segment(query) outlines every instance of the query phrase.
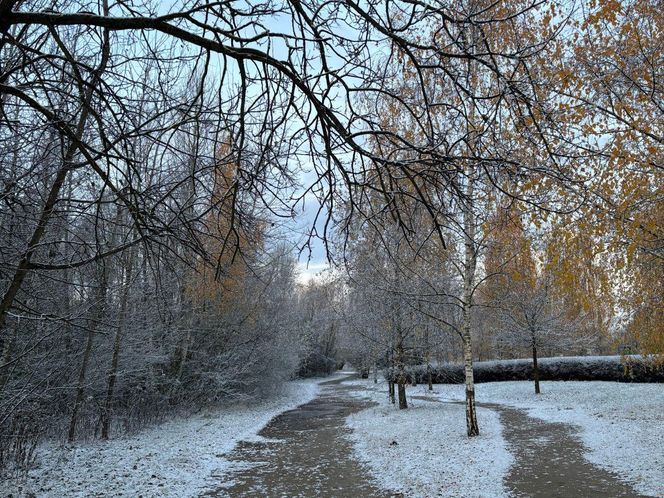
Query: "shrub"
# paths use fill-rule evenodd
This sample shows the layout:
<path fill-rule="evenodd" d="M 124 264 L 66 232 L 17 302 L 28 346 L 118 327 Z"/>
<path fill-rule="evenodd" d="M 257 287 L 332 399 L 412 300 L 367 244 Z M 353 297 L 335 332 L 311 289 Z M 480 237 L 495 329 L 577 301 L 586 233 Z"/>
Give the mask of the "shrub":
<path fill-rule="evenodd" d="M 639 356 L 589 356 L 587 357 L 566 357 L 542 358 L 538 360 L 540 380 L 559 381 L 572 380 L 634 382 L 664 382 L 664 368 Z M 500 381 L 533 380 L 533 367 L 531 359 L 516 359 L 479 362 L 474 362 L 474 378 L 476 383 Z M 447 363 L 430 366 L 433 383 L 464 383 L 463 365 L 459 363 Z M 412 383 L 413 375 L 418 383 L 426 383 L 428 379 L 427 365 L 406 366 L 407 382 Z M 396 370 L 391 369 L 386 372 L 387 379 L 396 380 Z"/>
<path fill-rule="evenodd" d="M 314 351 L 307 356 L 301 363 L 296 376 L 303 378 L 328 375 L 332 373 L 337 366 L 337 361 L 333 358 L 328 357 L 321 353 Z"/>

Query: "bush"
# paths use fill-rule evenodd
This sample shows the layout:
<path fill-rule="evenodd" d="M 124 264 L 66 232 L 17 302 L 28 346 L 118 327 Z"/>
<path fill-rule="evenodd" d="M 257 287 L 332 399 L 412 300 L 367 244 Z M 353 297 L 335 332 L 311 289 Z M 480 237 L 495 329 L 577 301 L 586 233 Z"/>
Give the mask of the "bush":
<path fill-rule="evenodd" d="M 19 417 L 15 417 L 8 422 L 0 425 L 0 477 L 5 477 L 9 475 L 13 472 L 17 475 L 22 474 L 28 470 L 33 464 L 35 459 L 35 451 L 39 440 L 41 436 L 40 432 L 35 428 L 34 422 L 31 418 L 30 414 L 27 412 Z"/>
<path fill-rule="evenodd" d="M 568 357 L 542 358 L 538 360 L 540 380 L 559 381 L 574 380 L 632 382 L 664 382 L 664 368 L 639 356 L 590 356 L 588 357 Z M 500 360 L 474 363 L 474 378 L 476 383 L 500 381 L 533 380 L 533 367 L 531 359 L 516 359 L 514 360 Z M 464 383 L 463 365 L 458 363 L 446 363 L 430 367 L 433 383 Z M 426 365 L 406 366 L 407 382 L 412 383 L 413 375 L 418 383 L 428 383 L 428 371 Z M 396 380 L 396 369 L 391 369 L 386 372 L 387 379 Z"/>
<path fill-rule="evenodd" d="M 328 357 L 318 352 L 311 352 L 301 363 L 297 373 L 298 377 L 304 378 L 329 375 L 334 371 L 337 366 L 337 361 L 333 358 Z"/>

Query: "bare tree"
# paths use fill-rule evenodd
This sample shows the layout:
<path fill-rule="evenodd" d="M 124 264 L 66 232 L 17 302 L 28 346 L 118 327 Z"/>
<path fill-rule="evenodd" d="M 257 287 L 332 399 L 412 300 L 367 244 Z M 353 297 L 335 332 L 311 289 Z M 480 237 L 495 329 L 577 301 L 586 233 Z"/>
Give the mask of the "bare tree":
<path fill-rule="evenodd" d="M 533 286 L 530 281 L 511 282 L 511 287 L 503 297 L 499 314 L 502 333 L 500 339 L 501 343 L 509 345 L 515 348 L 529 348 L 532 356 L 534 385 L 535 393 L 540 395 L 540 373 L 538 365 L 538 355 L 543 348 L 562 350 L 567 350 L 574 344 L 584 340 L 575 333 L 578 326 L 578 319 L 571 319 L 568 312 L 561 303 L 556 303 L 550 294 L 550 285 L 546 276 L 541 276 Z"/>

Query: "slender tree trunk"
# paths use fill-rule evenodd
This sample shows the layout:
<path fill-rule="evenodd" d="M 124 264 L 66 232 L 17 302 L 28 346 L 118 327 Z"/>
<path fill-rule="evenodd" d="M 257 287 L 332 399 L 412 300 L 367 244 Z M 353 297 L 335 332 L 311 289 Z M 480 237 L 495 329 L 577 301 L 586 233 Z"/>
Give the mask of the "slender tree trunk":
<path fill-rule="evenodd" d="M 64 327 L 64 346 L 67 354 L 71 354 L 73 339 L 72 341 L 73 332 L 71 324 L 72 317 L 71 314 L 71 294 L 69 282 L 69 272 L 66 268 L 63 273 L 63 286 L 65 295 L 63 305 L 63 315 L 66 321 Z"/>
<path fill-rule="evenodd" d="M 476 169 L 481 171 L 481 165 L 478 169 L 472 161 L 464 167 L 466 175 L 465 197 L 462 201 L 464 255 L 463 270 L 462 328 L 461 333 L 463 352 L 466 396 L 466 411 L 467 433 L 470 438 L 479 435 L 479 429 L 476 415 L 473 368 L 473 348 L 471 330 L 471 314 L 474 298 L 474 286 L 478 252 L 478 244 L 476 240 L 477 225 L 474 194 Z M 476 106 L 470 105 L 466 130 L 467 136 L 468 156 L 475 156 L 475 151 L 477 132 L 475 121 Z M 474 53 L 478 38 L 478 33 L 475 27 L 471 26 L 468 33 L 462 33 L 463 43 L 467 45 L 469 52 Z M 478 78 L 474 61 L 468 60 L 467 84 L 469 88 L 474 89 L 478 82 Z M 470 35 L 470 39 L 465 38 Z"/>
<path fill-rule="evenodd" d="M 474 217 L 473 200 L 474 191 L 473 178 L 468 176 L 467 199 L 463 205 L 464 237 L 464 272 L 462 336 L 466 395 L 466 411 L 467 433 L 470 438 L 479 435 L 479 429 L 476 416 L 473 367 L 473 357 L 471 327 L 471 312 L 473 300 L 474 283 L 477 259 L 475 236 L 476 230 Z"/>
<path fill-rule="evenodd" d="M 406 396 L 406 381 L 407 381 L 405 369 L 403 349 L 403 345 L 400 341 L 397 347 L 397 361 L 398 375 L 397 380 L 398 390 L 397 390 L 399 405 L 399 409 L 406 409 L 408 408 Z"/>
<path fill-rule="evenodd" d="M 395 367 L 394 354 L 393 344 L 394 344 L 393 338 L 391 338 L 390 343 L 390 348 L 388 352 L 388 366 L 390 373 L 388 381 L 388 390 L 390 402 L 394 405 L 396 402 L 396 398 L 394 378 L 393 375 Z"/>
<path fill-rule="evenodd" d="M 432 371 L 431 366 L 428 362 L 427 366 L 428 386 L 428 390 L 431 391 L 433 390 L 432 381 Z"/>
<path fill-rule="evenodd" d="M 68 437 L 68 441 L 72 442 L 75 438 L 79 412 L 83 402 L 85 390 L 85 383 L 95 335 L 98 327 L 104 316 L 107 287 L 108 284 L 105 263 L 101 262 L 102 267 L 98 290 L 95 298 L 94 309 L 88 329 L 87 339 L 79 372 L 76 395 L 69 426 Z"/>
<path fill-rule="evenodd" d="M 433 390 L 432 383 L 431 360 L 430 339 L 429 329 L 428 325 L 425 329 L 425 357 L 427 368 L 427 376 L 428 390 L 431 391 Z"/>
<path fill-rule="evenodd" d="M 464 366 L 465 380 L 466 410 L 467 433 L 469 437 L 473 437 L 479 435 L 479 429 L 476 416 L 473 370 L 472 355 L 472 342 L 469 337 L 464 336 L 463 341 Z"/>
<path fill-rule="evenodd" d="M 125 275 L 123 294 L 120 305 L 120 312 L 119 321 L 114 340 L 113 350 L 110 370 L 108 376 L 106 398 L 101 418 L 101 439 L 108 440 L 110 429 L 112 405 L 115 385 L 117 377 L 122 338 L 126 324 L 128 299 L 129 292 L 134 261 L 134 252 L 132 249 Z"/>
<path fill-rule="evenodd" d="M 6 337 L 2 344 L 2 354 L 0 358 L 0 392 L 3 390 L 9 381 L 10 377 L 10 364 L 15 343 L 17 339 L 18 331 L 20 324 L 20 318 L 18 318 L 11 337 Z"/>
<path fill-rule="evenodd" d="M 72 301 L 71 292 L 72 288 L 69 268 L 65 268 L 63 271 L 62 282 L 64 296 L 63 305 L 63 316 L 65 317 L 64 332 L 64 341 L 65 351 L 67 355 L 72 354 L 73 340 L 72 313 Z M 66 254 L 70 236 L 69 230 L 64 229 L 63 240 L 62 253 Z M 72 197 L 72 186 L 70 185 L 67 192 L 66 211 L 69 212 L 70 200 Z"/>
<path fill-rule="evenodd" d="M 377 361 L 374 360 L 373 371 L 374 375 L 373 376 L 374 384 L 377 384 L 378 380 L 378 370 Z"/>
<path fill-rule="evenodd" d="M 183 374 L 187 356 L 188 354 L 189 345 L 191 340 L 191 325 L 187 329 L 185 338 L 184 342 L 182 346 L 181 354 L 179 362 L 175 380 L 179 382 Z"/>
<path fill-rule="evenodd" d="M 175 403 L 175 396 L 178 390 L 180 382 L 184 373 L 186 363 L 192 336 L 192 330 L 194 323 L 193 310 L 188 307 L 188 316 L 185 320 L 186 332 L 184 340 L 181 346 L 180 353 L 174 378 L 170 390 L 170 401 Z"/>
<path fill-rule="evenodd" d="M 535 389 L 535 393 L 540 395 L 540 376 L 538 364 L 537 351 L 537 346 L 534 340 L 532 346 L 533 370 Z"/>

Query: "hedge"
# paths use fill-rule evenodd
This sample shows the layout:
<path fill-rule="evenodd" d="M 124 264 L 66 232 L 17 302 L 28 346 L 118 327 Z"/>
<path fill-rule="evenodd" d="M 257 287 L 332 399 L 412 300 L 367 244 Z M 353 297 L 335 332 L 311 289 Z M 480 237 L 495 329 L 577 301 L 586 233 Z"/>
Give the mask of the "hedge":
<path fill-rule="evenodd" d="M 664 368 L 645 358 L 638 356 L 579 356 L 575 357 L 555 357 L 538 359 L 540 380 L 557 381 L 579 380 L 588 381 L 649 382 L 664 383 Z M 476 383 L 500 381 L 533 380 L 533 370 L 532 359 L 516 359 L 474 362 L 474 379 Z M 432 383 L 464 383 L 463 363 L 445 363 L 431 366 Z M 428 383 L 427 365 L 406 366 L 407 383 L 412 383 L 413 375 L 418 383 Z M 386 370 L 386 378 L 396 381 L 396 368 Z"/>

